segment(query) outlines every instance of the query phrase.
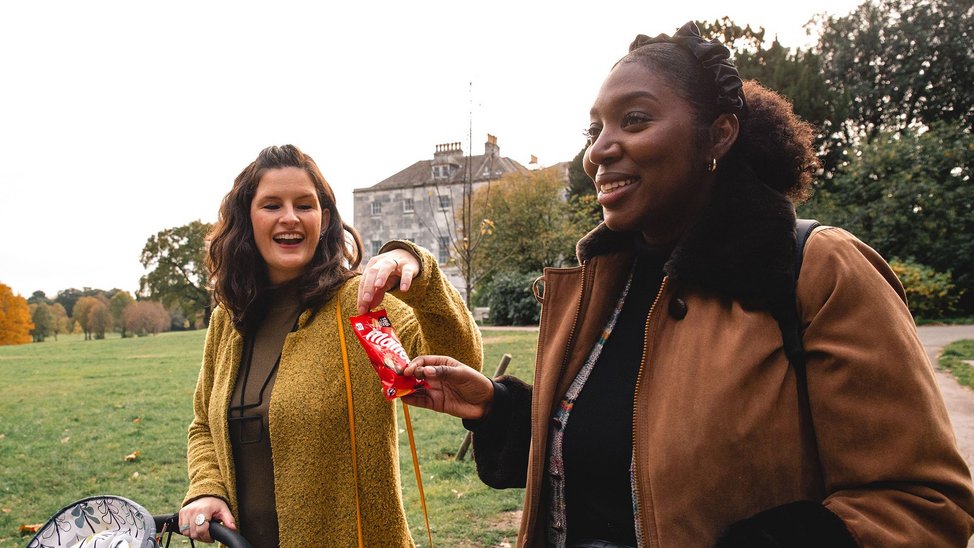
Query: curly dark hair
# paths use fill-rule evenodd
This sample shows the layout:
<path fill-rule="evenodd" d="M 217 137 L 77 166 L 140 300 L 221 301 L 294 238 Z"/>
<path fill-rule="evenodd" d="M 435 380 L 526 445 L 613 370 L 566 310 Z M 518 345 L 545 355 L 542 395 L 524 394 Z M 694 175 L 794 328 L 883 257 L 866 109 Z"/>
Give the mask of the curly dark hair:
<path fill-rule="evenodd" d="M 808 198 L 814 176 L 820 168 L 820 162 L 813 149 L 814 127 L 796 116 L 788 99 L 754 81 L 745 81 L 743 91 L 747 105 L 740 122 L 739 136 L 722 162 L 738 162 L 750 168 L 759 182 L 784 194 L 797 204 Z M 710 125 L 721 113 L 717 99 L 718 90 L 712 75 L 705 70 L 691 52 L 673 43 L 657 42 L 638 47 L 622 58 L 617 64 L 636 62 L 663 77 L 675 92 L 691 106 L 695 114 L 697 145 L 703 146 L 707 138 Z M 718 179 L 722 175 L 718 167 Z"/>
<path fill-rule="evenodd" d="M 813 148 L 815 130 L 813 126 L 796 115 L 789 101 L 774 91 L 761 85 L 756 80 L 744 81 L 744 92 L 747 96 L 749 112 L 738 138 L 728 155 L 728 159 L 735 159 L 749 166 L 762 183 L 786 195 L 796 204 L 805 201 L 809 196 L 814 177 L 821 168 L 821 163 Z"/>
<path fill-rule="evenodd" d="M 208 237 L 207 264 L 210 271 L 215 301 L 229 312 L 234 326 L 243 331 L 247 330 L 260 306 L 260 292 L 269 285 L 267 267 L 256 245 L 250 214 L 251 204 L 262 176 L 267 170 L 291 167 L 302 169 L 308 174 L 316 189 L 321 208 L 330 212 L 328 224 L 322 227 L 322 233 L 314 257 L 305 272 L 295 280 L 303 307 L 315 309 L 326 301 L 347 280 L 355 275 L 363 254 L 361 238 L 353 227 L 343 222 L 337 209 L 335 195 L 312 158 L 293 145 L 267 147 L 236 178 L 232 188 L 222 200 L 218 221 Z"/>

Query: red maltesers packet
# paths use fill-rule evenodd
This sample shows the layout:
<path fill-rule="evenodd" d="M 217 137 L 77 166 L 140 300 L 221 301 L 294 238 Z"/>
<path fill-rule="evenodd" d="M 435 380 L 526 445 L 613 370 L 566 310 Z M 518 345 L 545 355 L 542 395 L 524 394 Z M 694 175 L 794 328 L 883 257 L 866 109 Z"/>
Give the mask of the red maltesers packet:
<path fill-rule="evenodd" d="M 403 376 L 402 372 L 410 361 L 387 316 L 385 310 L 378 310 L 349 318 L 351 325 L 368 356 L 382 383 L 384 395 L 388 401 L 411 393 L 426 385 L 424 380 Z"/>

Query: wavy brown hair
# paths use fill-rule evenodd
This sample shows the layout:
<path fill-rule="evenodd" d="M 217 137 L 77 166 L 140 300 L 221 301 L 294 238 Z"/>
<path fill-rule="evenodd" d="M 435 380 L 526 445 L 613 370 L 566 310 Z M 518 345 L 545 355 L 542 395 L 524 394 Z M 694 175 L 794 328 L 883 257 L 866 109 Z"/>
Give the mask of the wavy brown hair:
<path fill-rule="evenodd" d="M 343 222 L 337 209 L 335 195 L 313 159 L 292 145 L 266 147 L 236 178 L 232 188 L 222 200 L 218 221 L 209 236 L 207 259 L 216 302 L 228 311 L 235 327 L 243 331 L 254 321 L 261 304 L 261 291 L 269 285 L 267 267 L 256 245 L 250 213 L 251 204 L 262 176 L 268 170 L 292 167 L 304 170 L 313 182 L 321 208 L 330 212 L 327 225 L 321 227 L 321 236 L 315 254 L 304 273 L 295 280 L 303 307 L 315 309 L 326 301 L 347 280 L 355 275 L 363 254 L 363 248 L 360 236 L 352 226 Z"/>

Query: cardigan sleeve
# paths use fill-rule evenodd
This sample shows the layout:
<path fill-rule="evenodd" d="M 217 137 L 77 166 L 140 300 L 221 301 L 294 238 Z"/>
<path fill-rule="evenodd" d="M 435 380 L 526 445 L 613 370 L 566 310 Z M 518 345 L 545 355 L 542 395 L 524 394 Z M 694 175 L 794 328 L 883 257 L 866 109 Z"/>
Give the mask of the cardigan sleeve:
<path fill-rule="evenodd" d="M 825 491 L 824 507 L 839 517 L 861 546 L 964 546 L 974 529 L 974 499 L 969 468 L 959 454 L 944 401 L 906 303 L 902 285 L 880 255 L 843 229 L 827 228 L 816 232 L 809 240 L 798 286 L 799 310 L 806 328 L 804 337 L 810 407 L 820 453 Z"/>
<path fill-rule="evenodd" d="M 214 382 L 214 370 L 218 345 L 227 343 L 221 335 L 225 329 L 230 329 L 227 315 L 219 306 L 212 315 L 205 339 L 202 365 L 198 378 L 193 400 L 194 415 L 188 430 L 187 456 L 189 479 L 189 487 L 183 502 L 183 506 L 196 499 L 206 496 L 218 497 L 229 503 L 230 498 L 225 480 L 220 470 L 209 422 L 209 408 Z"/>
<path fill-rule="evenodd" d="M 396 240 L 385 244 L 379 252 L 384 252 L 393 249 L 405 249 L 420 259 L 421 273 L 413 281 L 409 290 L 405 292 L 394 290 L 391 295 L 411 308 L 411 313 L 402 313 L 394 303 L 389 303 L 389 293 L 383 301 L 383 306 L 397 314 L 394 323 L 399 338 L 411 357 L 422 355 L 444 355 L 449 356 L 477 370 L 482 370 L 483 352 L 480 332 L 458 291 L 452 286 L 438 266 L 435 257 L 428 251 L 412 242 Z"/>

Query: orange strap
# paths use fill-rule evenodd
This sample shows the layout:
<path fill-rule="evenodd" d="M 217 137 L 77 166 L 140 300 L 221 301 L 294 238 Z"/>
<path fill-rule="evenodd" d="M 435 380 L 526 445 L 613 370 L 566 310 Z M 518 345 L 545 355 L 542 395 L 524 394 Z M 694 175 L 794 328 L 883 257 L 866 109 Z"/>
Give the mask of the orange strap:
<path fill-rule="evenodd" d="M 358 477 L 353 405 L 349 363 L 344 332 L 340 302 L 338 302 L 336 308 L 338 328 L 341 344 L 345 378 L 349 421 L 349 429 L 351 437 L 353 478 L 355 483 L 356 507 L 358 542 L 359 548 L 364 548 L 362 529 L 361 511 L 358 490 Z M 433 548 L 432 535 L 428 517 L 428 513 L 418 460 L 414 437 L 408 406 L 402 401 L 403 409 L 413 465 L 430 545 Z"/>
<path fill-rule="evenodd" d="M 338 329 L 340 339 L 346 386 L 347 404 L 349 424 L 349 428 L 351 439 L 351 452 L 353 476 L 355 491 L 358 548 L 364 548 L 360 501 L 358 487 L 359 483 L 358 478 L 356 442 L 352 393 L 351 388 L 350 370 L 343 324 L 340 302 L 338 302 L 336 309 Z"/>
<path fill-rule="evenodd" d="M 407 430 L 415 476 L 417 481 L 418 491 L 423 511 L 427 531 L 430 544 L 430 548 L 433 548 L 433 543 L 429 521 L 427 507 L 421 476 L 415 444 L 413 432 L 409 411 L 409 406 L 400 400 L 402 404 Z"/>

